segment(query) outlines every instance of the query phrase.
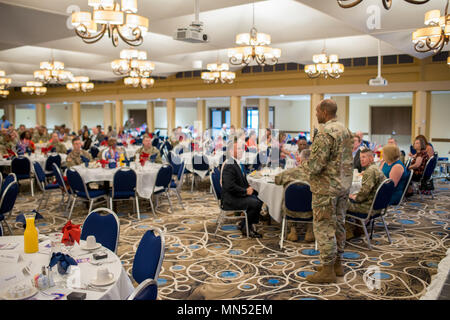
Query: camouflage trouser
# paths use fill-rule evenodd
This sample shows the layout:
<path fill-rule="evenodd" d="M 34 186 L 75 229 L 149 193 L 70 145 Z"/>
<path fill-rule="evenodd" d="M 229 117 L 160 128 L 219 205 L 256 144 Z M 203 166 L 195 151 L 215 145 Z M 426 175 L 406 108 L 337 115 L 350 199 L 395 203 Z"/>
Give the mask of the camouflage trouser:
<path fill-rule="evenodd" d="M 312 197 L 313 219 L 313 227 L 314 235 L 320 251 L 320 259 L 323 264 L 331 264 L 335 259 L 337 254 L 339 255 L 343 253 L 346 239 L 345 226 L 345 217 L 347 206 L 348 194 L 340 196 L 318 195 L 313 193 Z"/>

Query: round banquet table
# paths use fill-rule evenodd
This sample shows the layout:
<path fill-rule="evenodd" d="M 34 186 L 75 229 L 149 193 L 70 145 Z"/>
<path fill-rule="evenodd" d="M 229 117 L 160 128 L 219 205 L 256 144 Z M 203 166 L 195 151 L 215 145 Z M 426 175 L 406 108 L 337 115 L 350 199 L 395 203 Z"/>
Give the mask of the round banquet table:
<path fill-rule="evenodd" d="M 267 176 L 263 176 L 259 178 L 248 175 L 247 178 L 249 185 L 258 192 L 258 198 L 266 204 L 269 210 L 269 214 L 276 222 L 281 223 L 282 219 L 282 211 L 281 211 L 284 192 L 284 187 L 280 185 L 276 185 L 274 182 L 274 178 L 275 174 L 269 173 Z M 351 194 L 358 192 L 361 187 L 361 181 L 356 181 L 352 183 L 350 190 Z"/>
<path fill-rule="evenodd" d="M 130 158 L 135 156 L 137 151 L 143 145 L 128 145 L 128 146 L 124 148 L 123 146 L 118 146 L 125 149 L 127 157 Z M 99 155 L 103 154 L 101 153 L 108 149 L 107 147 L 103 146 L 102 145 L 99 149 Z"/>
<path fill-rule="evenodd" d="M 218 152 L 215 154 L 211 154 L 209 155 L 207 154 L 188 152 L 173 156 L 178 157 L 185 162 L 185 167 L 189 172 L 193 172 L 197 173 L 200 177 L 205 178 L 207 171 L 203 171 L 195 170 L 193 168 L 193 164 L 192 162 L 194 154 L 198 156 L 204 155 L 207 157 L 209 165 L 210 170 L 212 170 L 216 167 L 221 165 L 222 164 L 223 152 Z"/>
<path fill-rule="evenodd" d="M 33 162 L 36 161 L 40 164 L 43 169 L 45 170 L 45 163 L 48 157 L 42 154 L 40 154 L 32 153 L 30 157 L 26 154 L 25 153 L 25 157 L 29 158 L 31 162 L 31 166 Z M 0 159 L 0 166 L 11 166 L 11 164 L 12 160 Z M 62 165 L 65 164 L 67 158 L 67 154 L 59 154 L 61 157 L 61 163 Z"/>
<path fill-rule="evenodd" d="M 137 180 L 136 185 L 136 189 L 139 196 L 147 199 L 151 197 L 156 180 L 157 174 L 159 170 L 162 166 L 162 164 L 153 163 L 147 162 L 143 168 L 139 163 L 132 162 L 129 167 L 136 172 Z M 112 182 L 115 173 L 119 168 L 112 169 L 99 167 L 97 168 L 87 168 L 83 165 L 79 165 L 72 167 L 80 174 L 83 179 L 85 183 L 94 182 L 100 182 L 107 181 Z"/>
<path fill-rule="evenodd" d="M 70 274 L 62 278 L 58 273 L 55 265 L 52 269 L 56 285 L 45 290 L 41 290 L 35 295 L 29 298 L 29 300 L 52 300 L 56 298 L 55 293 L 64 294 L 63 300 L 66 300 L 66 295 L 73 291 L 82 292 L 86 292 L 86 300 L 125 300 L 134 290 L 132 283 L 121 263 L 119 257 L 113 252 L 103 247 L 94 252 L 102 251 L 107 252 L 108 256 L 102 265 L 97 265 L 91 264 L 93 254 L 82 249 L 76 244 L 69 254 L 76 260 L 83 259 L 78 261 L 78 265 L 70 267 Z M 0 258 L 6 254 L 20 254 L 19 262 L 13 263 L 7 262 L 3 259 L 0 260 L 0 289 L 2 298 L 7 287 L 20 283 L 30 283 L 34 275 L 40 273 L 42 266 L 48 266 L 51 257 L 50 240 L 45 240 L 47 236 L 39 236 L 43 240 L 39 245 L 39 251 L 32 254 L 26 254 L 23 250 L 23 236 L 8 236 L 4 237 L 0 237 L 0 244 L 19 243 L 14 249 L 8 250 L 0 250 Z M 86 287 L 88 283 L 97 276 L 97 270 L 102 267 L 106 267 L 114 276 L 115 281 L 110 285 L 96 288 L 104 289 L 103 293 Z M 22 271 L 27 265 L 31 271 L 31 275 Z M 85 243 L 82 240 L 80 244 Z"/>

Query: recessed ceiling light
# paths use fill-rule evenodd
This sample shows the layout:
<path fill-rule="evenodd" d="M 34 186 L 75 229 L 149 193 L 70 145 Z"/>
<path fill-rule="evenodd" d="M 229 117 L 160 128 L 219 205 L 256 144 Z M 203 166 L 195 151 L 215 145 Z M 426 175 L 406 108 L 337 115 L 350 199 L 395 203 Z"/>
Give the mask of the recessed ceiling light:
<path fill-rule="evenodd" d="M 367 95 L 367 92 L 361 92 L 361 95 Z"/>
<path fill-rule="evenodd" d="M 280 97 L 285 97 L 285 95 L 283 94 L 281 94 Z"/>

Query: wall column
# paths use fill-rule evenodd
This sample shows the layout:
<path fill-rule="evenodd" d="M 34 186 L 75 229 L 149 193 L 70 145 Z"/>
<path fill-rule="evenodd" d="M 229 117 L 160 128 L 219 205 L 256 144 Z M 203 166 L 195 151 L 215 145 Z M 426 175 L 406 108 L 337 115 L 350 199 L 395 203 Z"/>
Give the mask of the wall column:
<path fill-rule="evenodd" d="M 198 100 L 197 103 L 197 119 L 198 125 L 197 129 L 199 130 L 199 134 L 202 134 L 206 129 L 207 128 L 206 123 L 206 100 Z"/>
<path fill-rule="evenodd" d="M 16 109 L 14 104 L 9 104 L 4 106 L 4 113 L 7 119 L 12 125 L 12 127 L 16 128 L 15 127 L 15 109 Z"/>
<path fill-rule="evenodd" d="M 36 113 L 36 125 L 42 126 L 46 126 L 46 112 L 45 103 L 36 103 L 35 107 Z"/>
<path fill-rule="evenodd" d="M 153 132 L 155 131 L 154 118 L 154 103 L 153 101 L 149 101 L 147 102 L 146 119 L 148 130 L 149 132 Z"/>
<path fill-rule="evenodd" d="M 80 102 L 73 102 L 72 107 L 71 113 L 72 115 L 72 132 L 73 130 L 76 134 L 81 128 L 81 106 Z"/>
<path fill-rule="evenodd" d="M 350 97 L 348 96 L 333 96 L 330 98 L 336 102 L 338 107 L 337 112 L 337 120 L 343 124 L 347 129 L 349 125 L 349 109 Z"/>
<path fill-rule="evenodd" d="M 259 101 L 258 105 L 259 123 L 259 130 L 269 128 L 269 99 L 267 98 L 260 98 Z"/>
<path fill-rule="evenodd" d="M 168 97 L 166 106 L 167 106 L 166 110 L 167 116 L 167 136 L 170 136 L 172 132 L 172 131 L 175 127 L 176 107 L 176 102 L 175 98 L 169 98 Z"/>
<path fill-rule="evenodd" d="M 431 110 L 431 91 L 416 91 L 413 95 L 412 123 L 412 128 L 411 139 L 414 144 L 414 138 L 418 135 L 424 135 L 430 141 L 430 132 Z"/>
<path fill-rule="evenodd" d="M 103 108 L 103 118 L 104 116 L 103 122 L 103 126 L 104 128 L 108 128 L 108 126 L 113 126 L 114 120 L 114 116 L 113 118 L 114 113 L 113 104 L 111 103 L 104 103 Z"/>
<path fill-rule="evenodd" d="M 310 95 L 310 127 L 311 139 L 313 138 L 314 130 L 315 129 L 319 126 L 316 115 L 316 108 L 319 103 L 323 100 L 324 96 L 323 94 L 314 93 Z"/>
<path fill-rule="evenodd" d="M 118 131 L 120 127 L 124 125 L 123 118 L 123 101 L 121 100 L 117 100 L 115 104 L 115 129 Z M 106 127 L 105 129 L 107 129 Z"/>
<path fill-rule="evenodd" d="M 230 99 L 230 125 L 234 125 L 235 129 L 237 130 L 241 128 L 241 97 L 239 96 L 231 96 Z"/>

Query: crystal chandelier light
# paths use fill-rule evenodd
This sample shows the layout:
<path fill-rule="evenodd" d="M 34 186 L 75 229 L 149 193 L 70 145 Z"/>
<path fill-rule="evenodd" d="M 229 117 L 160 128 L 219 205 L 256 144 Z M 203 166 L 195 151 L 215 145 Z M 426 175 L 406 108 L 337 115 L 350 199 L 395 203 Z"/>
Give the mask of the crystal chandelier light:
<path fill-rule="evenodd" d="M 86 93 L 92 91 L 94 88 L 94 83 L 90 82 L 89 81 L 89 77 L 83 76 L 80 76 L 76 77 L 72 77 L 71 82 L 66 84 L 66 88 L 70 91 L 80 92 L 81 91 Z"/>
<path fill-rule="evenodd" d="M 43 83 L 38 81 L 27 81 L 25 87 L 21 87 L 21 92 L 24 93 L 32 95 L 34 94 L 39 95 L 43 95 L 47 92 L 47 88 L 45 87 L 43 87 Z"/>
<path fill-rule="evenodd" d="M 234 72 L 229 71 L 229 65 L 226 63 L 213 63 L 207 65 L 207 70 L 208 68 L 209 72 L 203 72 L 201 73 L 201 77 L 205 83 L 211 84 L 220 82 L 229 84 L 233 83 L 236 76 Z"/>
<path fill-rule="evenodd" d="M 428 27 L 417 29 L 412 35 L 412 41 L 417 52 L 428 52 L 432 51 L 435 53 L 441 52 L 445 45 L 448 44 L 450 35 L 450 16 L 448 11 L 450 0 L 448 0 L 445 8 L 445 12 L 443 16 L 440 16 L 440 10 L 434 10 L 428 11 L 425 15 L 425 19 L 424 24 Z"/>
<path fill-rule="evenodd" d="M 279 49 L 270 47 L 271 39 L 270 35 L 263 33 L 258 33 L 255 27 L 254 10 L 254 2 L 253 5 L 253 25 L 249 33 L 241 33 L 236 36 L 236 44 L 242 46 L 228 49 L 229 62 L 233 65 L 237 65 L 248 66 L 253 60 L 259 65 L 263 66 L 267 64 L 276 64 L 281 56 L 281 50 Z"/>
<path fill-rule="evenodd" d="M 126 76 L 124 79 L 124 84 L 127 86 L 137 87 L 140 86 L 143 88 L 151 87 L 154 83 L 154 79 L 149 77 L 155 68 L 155 66 L 153 62 L 147 60 L 147 52 L 133 49 L 125 49 L 120 52 L 120 59 L 117 59 L 112 62 L 111 65 L 114 74 L 121 76 Z"/>
<path fill-rule="evenodd" d="M 314 64 L 306 65 L 304 70 L 310 78 L 316 78 L 323 75 L 325 79 L 329 77 L 336 79 L 340 78 L 344 71 L 344 65 L 339 62 L 338 55 L 334 54 L 327 56 L 325 44 L 324 43 L 324 48 L 321 54 L 314 55 L 313 60 Z"/>
<path fill-rule="evenodd" d="M 1 70 L 0 71 L 0 95 L 2 98 L 6 98 L 9 94 L 9 90 L 6 90 L 9 86 L 11 83 L 11 78 L 7 78 L 6 75 L 5 71 Z"/>
<path fill-rule="evenodd" d="M 345 8 L 350 8 L 354 7 L 362 2 L 364 0 L 337 0 L 338 3 L 340 7 Z M 403 0 L 411 4 L 419 5 L 424 4 L 430 1 L 431 0 Z M 385 9 L 388 10 L 391 8 L 393 0 L 382 0 L 382 3 Z"/>
<path fill-rule="evenodd" d="M 64 70 L 64 63 L 57 61 L 55 61 L 52 57 L 52 61 L 45 61 L 40 63 L 40 70 L 34 72 L 34 76 L 35 80 L 43 82 L 47 84 L 48 83 L 53 82 L 57 83 L 66 82 L 70 80 L 73 76 L 71 72 Z"/>
<path fill-rule="evenodd" d="M 81 11 L 72 13 L 72 25 L 74 26 L 76 34 L 86 43 L 90 44 L 98 41 L 107 33 L 109 38 L 111 38 L 114 46 L 117 47 L 119 43 L 119 38 L 129 45 L 133 46 L 137 46 L 143 43 L 143 37 L 148 30 L 149 23 L 147 18 L 137 15 L 137 0 L 121 0 L 121 5 L 114 0 L 88 0 L 88 5 L 93 7 L 93 13 Z"/>

